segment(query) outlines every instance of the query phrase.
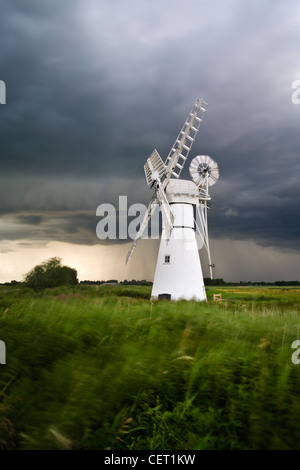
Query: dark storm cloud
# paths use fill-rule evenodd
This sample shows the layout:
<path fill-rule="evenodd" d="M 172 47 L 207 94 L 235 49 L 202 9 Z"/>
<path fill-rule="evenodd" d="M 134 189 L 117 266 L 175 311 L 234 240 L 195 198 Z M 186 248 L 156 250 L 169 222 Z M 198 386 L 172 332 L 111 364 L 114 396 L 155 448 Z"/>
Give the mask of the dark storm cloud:
<path fill-rule="evenodd" d="M 40 225 L 43 221 L 44 219 L 45 218 L 39 215 L 29 214 L 31 215 L 21 215 L 18 217 L 17 218 L 18 222 L 20 222 L 21 224 Z"/>
<path fill-rule="evenodd" d="M 59 212 L 47 212 L 46 216 L 37 214 L 25 215 L 12 214 L 2 216 L 3 229 L 2 230 L 2 237 L 7 240 L 21 240 L 19 239 L 29 240 L 33 243 L 44 241 L 56 241 L 80 244 L 96 244 L 98 240 L 96 234 L 96 224 L 98 221 L 93 213 L 81 212 L 74 213 L 74 212 L 61 211 Z"/>
<path fill-rule="evenodd" d="M 262 1 L 242 2 L 237 0 L 187 1 L 183 10 L 181 2 L 163 0 L 159 2 L 75 0 L 44 2 L 29 0 L 22 2 L 3 2 L 0 23 L 1 52 L 0 59 L 0 79 L 6 82 L 8 104 L 0 107 L 0 154 L 1 184 L 0 211 L 15 220 L 8 234 L 11 239 L 24 238 L 66 240 L 82 243 L 93 243 L 97 221 L 92 214 L 101 202 L 117 203 L 118 195 L 128 194 L 130 201 L 146 203 L 151 196 L 144 180 L 143 164 L 155 146 L 164 160 L 195 99 L 202 95 L 209 104 L 208 112 L 192 151 L 191 158 L 199 153 L 211 155 L 220 165 L 220 180 L 211 190 L 213 209 L 210 215 L 211 231 L 214 237 L 253 240 L 261 244 L 299 249 L 299 196 L 300 107 L 291 103 L 291 83 L 300 77 L 300 9 L 297 1 Z M 53 219 L 53 210 L 62 215 Z M 31 232 L 35 224 L 40 231 Z M 183 177 L 189 177 L 186 167 Z"/>

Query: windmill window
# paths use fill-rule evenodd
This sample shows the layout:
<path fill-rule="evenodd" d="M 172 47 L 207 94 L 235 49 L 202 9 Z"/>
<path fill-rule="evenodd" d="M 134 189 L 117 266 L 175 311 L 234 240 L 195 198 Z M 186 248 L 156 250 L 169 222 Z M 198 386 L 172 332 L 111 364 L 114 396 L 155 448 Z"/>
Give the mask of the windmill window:
<path fill-rule="evenodd" d="M 165 258 L 164 263 L 166 264 L 170 264 L 170 255 L 165 255 Z"/>

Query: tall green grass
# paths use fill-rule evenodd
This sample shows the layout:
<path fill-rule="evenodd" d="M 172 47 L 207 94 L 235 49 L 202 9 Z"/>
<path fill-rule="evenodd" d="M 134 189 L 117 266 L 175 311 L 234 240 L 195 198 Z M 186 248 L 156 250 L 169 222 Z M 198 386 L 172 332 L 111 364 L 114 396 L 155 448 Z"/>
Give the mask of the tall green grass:
<path fill-rule="evenodd" d="M 268 290 L 263 292 L 222 290 L 223 302 L 149 302 L 150 287 L 80 286 L 74 288 L 50 289 L 35 295 L 31 290 L 0 289 L 0 339 L 6 342 L 7 364 L 0 366 L 0 449 L 160 449 L 164 450 L 227 449 L 300 449 L 300 366 L 292 363 L 292 341 L 300 338 L 298 292 L 293 290 L 293 301 L 286 301 L 286 295 Z M 207 291 L 210 300 L 214 292 L 212 288 Z"/>

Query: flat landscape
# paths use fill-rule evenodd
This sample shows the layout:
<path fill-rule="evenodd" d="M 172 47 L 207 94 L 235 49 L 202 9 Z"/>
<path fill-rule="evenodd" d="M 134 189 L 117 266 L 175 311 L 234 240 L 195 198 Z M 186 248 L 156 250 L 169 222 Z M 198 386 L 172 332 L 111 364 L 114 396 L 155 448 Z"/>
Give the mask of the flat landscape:
<path fill-rule="evenodd" d="M 300 305 L 300 288 L 296 286 L 211 286 L 207 288 L 208 302 L 188 302 L 150 301 L 151 286 L 93 286 L 85 285 L 47 289 L 38 292 L 17 286 L 0 286 L 0 340 L 6 344 L 6 364 L 0 364 L 0 449 L 7 449 L 163 450 L 240 449 L 300 449 L 300 366 L 294 342 L 300 339 L 299 309 Z M 221 294 L 222 300 L 213 301 L 214 294 Z"/>

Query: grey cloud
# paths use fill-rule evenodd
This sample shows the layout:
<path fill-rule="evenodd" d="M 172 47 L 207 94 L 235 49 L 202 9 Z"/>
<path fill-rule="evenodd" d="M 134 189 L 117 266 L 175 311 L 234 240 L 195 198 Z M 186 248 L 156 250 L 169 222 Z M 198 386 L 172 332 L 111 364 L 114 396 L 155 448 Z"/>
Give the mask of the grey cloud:
<path fill-rule="evenodd" d="M 20 244 L 20 240 L 24 240 L 28 245 L 33 244 L 44 244 L 50 241 L 58 241 L 71 243 L 88 245 L 97 244 L 98 240 L 96 234 L 96 225 L 98 221 L 94 213 L 82 212 L 66 212 L 61 211 L 57 212 L 49 212 L 42 215 L 37 214 L 27 215 L 8 215 L 2 216 L 2 239 L 11 241 L 14 240 Z M 33 220 L 39 220 L 38 224 Z"/>
<path fill-rule="evenodd" d="M 29 215 L 21 215 L 17 217 L 18 223 L 26 225 L 26 224 L 35 225 L 39 225 L 43 222 L 44 218 L 43 216 L 31 214 Z"/>
<path fill-rule="evenodd" d="M 298 1 L 265 1 L 241 2 L 237 0 L 187 1 L 183 11 L 181 2 L 166 0 L 158 4 L 133 0 L 116 2 L 89 0 L 41 2 L 27 0 L 26 4 L 6 2 L 0 20 L 0 38 L 3 46 L 0 58 L 1 76 L 7 87 L 7 104 L 0 109 L 0 167 L 1 171 L 0 212 L 15 221 L 8 234 L 12 238 L 68 239 L 81 243 L 93 243 L 93 212 L 102 201 L 117 204 L 119 195 L 128 194 L 130 204 L 137 202 L 147 204 L 151 196 L 144 180 L 143 164 L 155 147 L 165 159 L 196 97 L 202 96 L 210 105 L 190 158 L 200 153 L 211 155 L 220 165 L 220 180 L 211 191 L 213 210 L 210 215 L 211 234 L 219 239 L 254 240 L 262 245 L 298 249 L 299 165 L 300 140 L 299 135 L 300 106 L 291 103 L 291 82 L 299 78 L 300 32 Z M 186 167 L 182 177 L 189 177 Z M 35 226 L 41 231 L 31 232 Z"/>

